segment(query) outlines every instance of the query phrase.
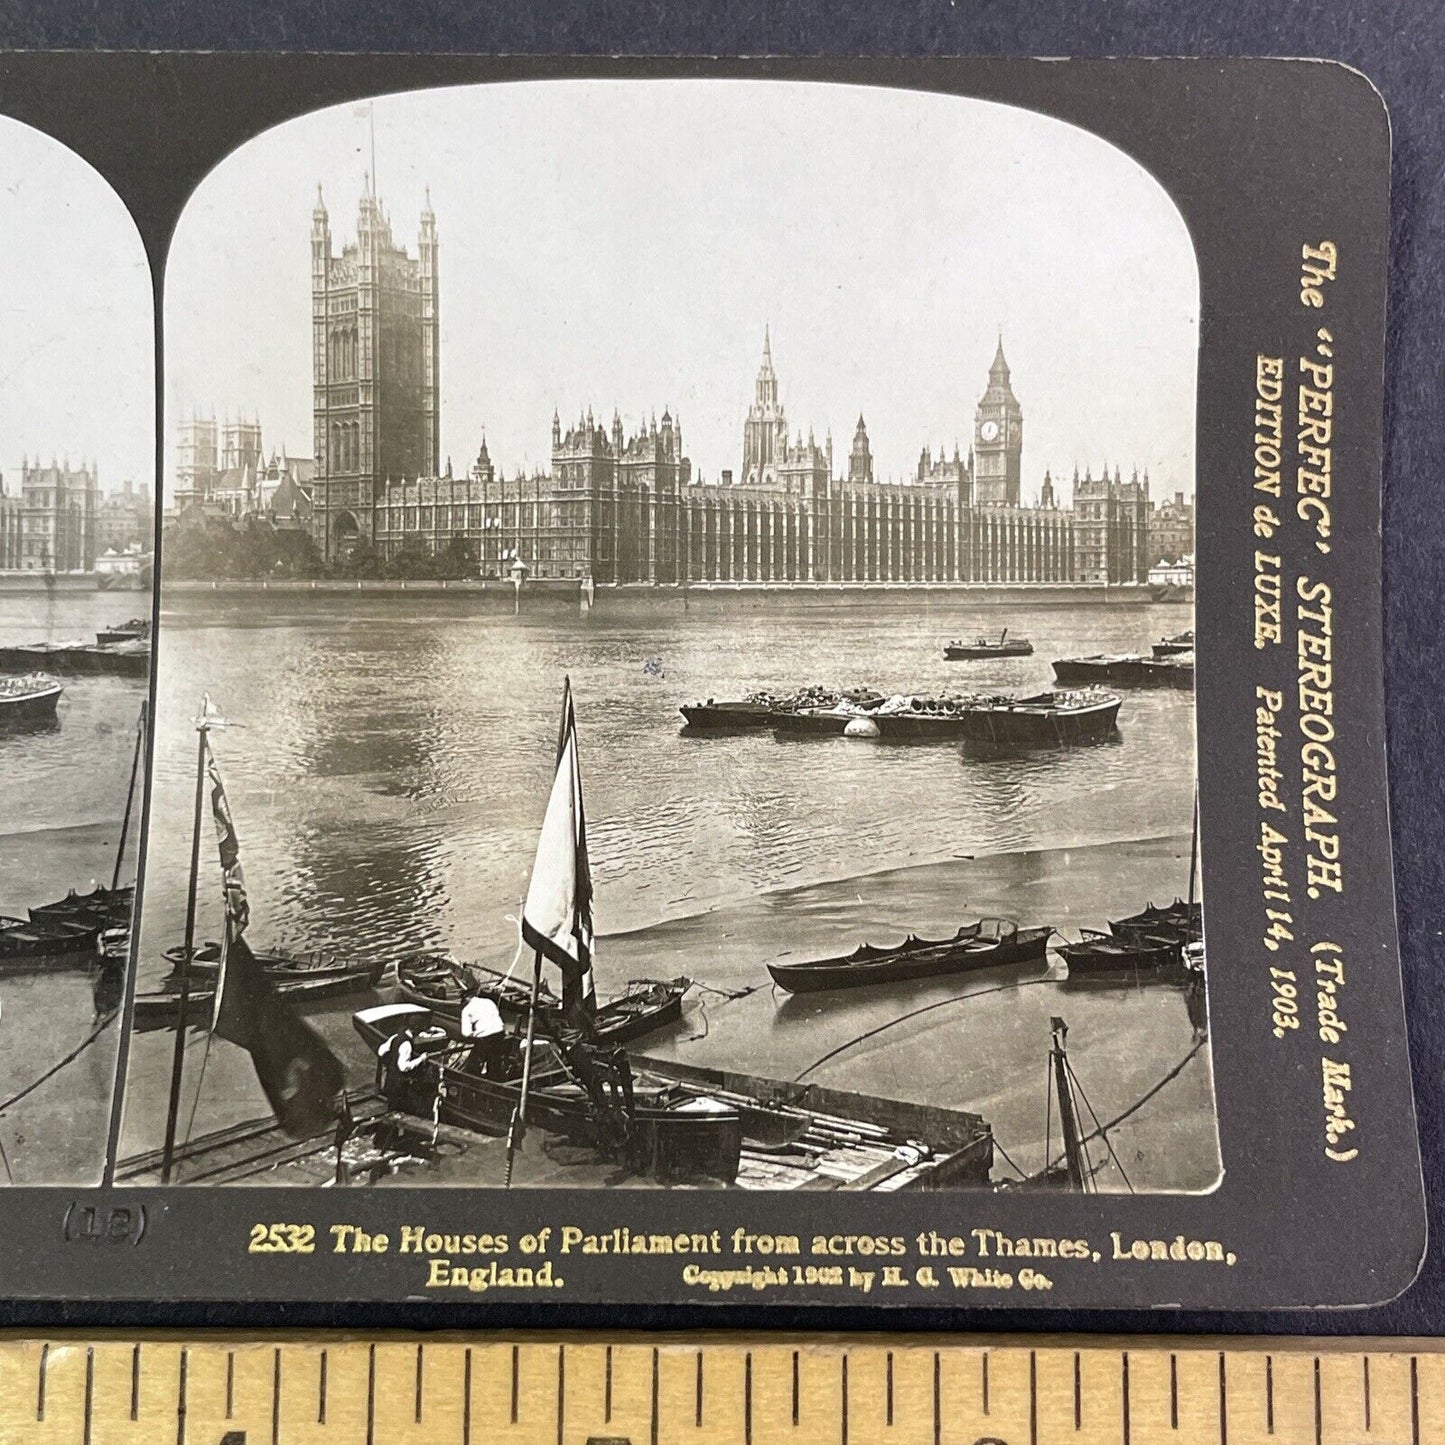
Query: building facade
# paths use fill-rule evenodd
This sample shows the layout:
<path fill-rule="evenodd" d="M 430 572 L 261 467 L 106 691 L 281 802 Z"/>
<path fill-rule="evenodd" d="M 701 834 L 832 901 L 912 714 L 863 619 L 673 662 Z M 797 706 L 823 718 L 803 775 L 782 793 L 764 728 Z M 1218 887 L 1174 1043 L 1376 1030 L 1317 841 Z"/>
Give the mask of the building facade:
<path fill-rule="evenodd" d="M 96 521 L 96 555 L 101 556 L 108 552 L 119 554 L 136 547 L 149 552 L 153 545 L 155 520 L 152 494 L 149 483 L 137 484 L 128 478 L 122 484 L 120 491 L 105 496 L 100 500 Z"/>
<path fill-rule="evenodd" d="M 20 496 L 7 490 L 3 476 L 0 476 L 0 571 L 21 570 L 23 563 L 23 504 Z"/>
<path fill-rule="evenodd" d="M 325 559 L 335 561 L 365 542 L 382 554 L 464 547 L 483 576 L 525 575 L 608 584 L 764 583 L 1143 582 L 1148 571 L 1148 479 L 1076 475 L 1073 508 L 1061 506 L 1046 474 L 1037 506 L 1022 504 L 1023 415 L 1000 338 L 974 418 L 968 454 L 922 451 L 915 476 L 901 483 L 877 477 L 865 419 L 860 414 L 842 475 L 835 471 L 832 438 L 789 428 L 767 329 L 737 466 L 704 483 L 685 453 L 681 420 L 668 410 L 629 430 L 615 410 L 609 426 L 587 409 L 567 428 L 554 413 L 550 470 L 508 478 L 492 462 L 485 440 L 465 477 L 440 468 L 436 220 L 427 201 L 415 259 L 395 243 L 382 207 L 368 188 L 362 199 L 355 240 L 333 255 L 329 218 L 318 194 L 312 233 L 315 476 L 309 489 L 311 532 Z"/>
<path fill-rule="evenodd" d="M 429 197 L 422 213 L 416 258 L 394 242 L 390 222 L 369 183 L 360 201 L 356 237 L 334 255 L 328 214 L 318 187 L 312 230 L 313 413 L 316 474 L 311 523 L 318 547 L 327 559 L 346 554 L 359 543 L 377 543 L 376 514 L 385 488 L 394 480 L 440 475 L 439 417 L 438 236 Z"/>
<path fill-rule="evenodd" d="M 97 519 L 100 493 L 95 463 L 72 469 L 68 461 L 44 466 L 26 461 L 22 465 L 21 490 L 21 546 L 19 566 L 24 570 L 53 571 L 92 571 L 97 553 Z"/>
<path fill-rule="evenodd" d="M 1176 563 L 1186 558 L 1192 558 L 1195 551 L 1195 528 L 1194 505 L 1182 492 L 1176 492 L 1173 498 L 1151 508 L 1148 524 L 1149 530 L 1149 554 L 1151 566 L 1161 563 Z"/>

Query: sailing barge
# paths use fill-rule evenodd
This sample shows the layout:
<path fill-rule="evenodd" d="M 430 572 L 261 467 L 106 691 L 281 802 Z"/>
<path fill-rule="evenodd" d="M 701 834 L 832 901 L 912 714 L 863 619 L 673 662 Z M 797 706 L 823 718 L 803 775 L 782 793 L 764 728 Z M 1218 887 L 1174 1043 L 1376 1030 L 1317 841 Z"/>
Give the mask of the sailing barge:
<path fill-rule="evenodd" d="M 855 1095 L 649 1058 L 630 1059 L 618 1049 L 607 1059 L 593 1046 L 560 1032 L 534 1035 L 527 1105 L 529 1122 L 571 1143 L 602 1152 L 659 1183 L 709 1183 L 747 1188 L 872 1189 L 987 1187 L 992 1160 L 992 1131 L 978 1115 Z M 507 1034 L 499 1047 L 454 1040 L 418 1005 L 397 1003 L 359 1011 L 353 1018 L 358 1034 L 379 1057 L 380 1090 L 394 1110 L 430 1120 L 440 1092 L 440 1121 L 479 1135 L 507 1136 L 519 1099 L 521 1069 L 527 1052 L 517 1034 Z M 425 1062 L 407 1072 L 387 1063 L 401 1034 L 420 1045 Z"/>
<path fill-rule="evenodd" d="M 1021 930 L 1013 920 L 989 918 L 961 927 L 951 939 L 931 940 L 909 935 L 902 943 L 886 949 L 864 943 L 847 956 L 767 965 L 774 983 L 792 993 L 813 993 L 973 972 L 987 968 L 1022 963 L 1042 963 L 1046 960 L 1048 942 L 1055 930 L 1047 926 Z"/>

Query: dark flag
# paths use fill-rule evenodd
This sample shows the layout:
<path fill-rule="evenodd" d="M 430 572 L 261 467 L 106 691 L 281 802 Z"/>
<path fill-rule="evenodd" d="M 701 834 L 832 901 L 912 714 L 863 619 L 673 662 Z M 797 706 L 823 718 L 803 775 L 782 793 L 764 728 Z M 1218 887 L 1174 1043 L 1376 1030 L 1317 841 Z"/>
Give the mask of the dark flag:
<path fill-rule="evenodd" d="M 281 998 L 242 936 L 249 920 L 249 907 L 241 870 L 239 844 L 216 761 L 212 755 L 207 766 L 223 876 L 226 920 L 212 1032 L 250 1052 L 257 1076 L 281 1127 L 293 1137 L 310 1137 L 329 1127 L 343 1107 L 345 1080 L 343 1066 L 316 1031 Z"/>
<path fill-rule="evenodd" d="M 563 973 L 563 1008 L 575 1017 L 594 1014 L 592 891 L 574 709 L 569 679 L 565 687 L 555 772 L 522 917 L 522 939 Z"/>
<path fill-rule="evenodd" d="M 213 1032 L 250 1052 L 257 1076 L 281 1127 L 294 1138 L 311 1137 L 332 1126 L 342 1107 L 345 1079 L 343 1067 L 318 1033 L 279 996 L 243 937 L 228 938 L 225 982 L 217 1004 Z"/>

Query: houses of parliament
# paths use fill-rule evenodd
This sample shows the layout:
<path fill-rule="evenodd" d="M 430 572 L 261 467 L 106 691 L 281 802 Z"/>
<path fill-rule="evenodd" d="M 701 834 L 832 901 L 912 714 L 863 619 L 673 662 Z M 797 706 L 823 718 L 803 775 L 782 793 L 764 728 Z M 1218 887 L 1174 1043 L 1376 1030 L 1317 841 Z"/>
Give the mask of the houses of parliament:
<path fill-rule="evenodd" d="M 682 419 L 667 410 L 630 433 L 615 410 L 609 424 L 588 409 L 567 424 L 553 414 L 550 471 L 507 477 L 491 460 L 485 439 L 465 476 L 440 463 L 439 245 L 436 218 L 426 201 L 415 257 L 395 241 L 387 214 L 368 184 L 360 203 L 356 237 L 335 253 L 327 210 L 318 191 L 312 229 L 314 474 L 309 478 L 309 524 L 318 549 L 331 562 L 365 543 L 384 556 L 419 547 L 438 552 L 463 540 L 483 576 L 525 575 L 598 584 L 780 583 L 1143 582 L 1151 564 L 1149 478 L 1075 472 L 1070 506 L 1059 505 L 1052 476 L 1044 476 L 1037 506 L 1020 501 L 1024 419 L 1000 338 L 974 413 L 971 448 L 950 457 L 922 450 L 914 476 L 896 482 L 876 477 L 867 426 L 860 414 L 846 455 L 835 458 L 833 442 L 792 428 L 784 411 L 767 330 L 736 469 L 701 481 L 686 452 Z"/>

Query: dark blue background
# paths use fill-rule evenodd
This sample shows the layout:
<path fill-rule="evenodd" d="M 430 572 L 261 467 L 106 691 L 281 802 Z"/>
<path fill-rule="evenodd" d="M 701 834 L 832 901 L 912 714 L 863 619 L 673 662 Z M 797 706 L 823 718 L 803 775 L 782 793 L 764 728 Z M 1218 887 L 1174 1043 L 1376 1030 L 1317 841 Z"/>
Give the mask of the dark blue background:
<path fill-rule="evenodd" d="M 469 3 L 465 0 L 238 5 L 232 0 L 2 1 L 0 46 L 19 49 L 159 49 L 257 51 L 405 51 L 667 55 L 1310 55 L 1344 61 L 1363 71 L 1384 95 L 1394 126 L 1392 238 L 1385 403 L 1385 569 L 1388 737 L 1399 922 L 1431 1229 L 1426 1265 L 1416 1285 L 1390 1306 L 1366 1311 L 1256 1315 L 1077 1313 L 1065 1317 L 965 1311 L 889 1313 L 890 1328 L 1059 1329 L 1364 1334 L 1445 1333 L 1445 1079 L 1445 1010 L 1437 977 L 1445 935 L 1445 795 L 1441 787 L 1441 598 L 1445 590 L 1445 244 L 1445 7 L 1435 3 L 1148 4 L 1082 5 L 1076 0 L 851 3 L 841 0 L 744 4 L 690 3 Z M 134 1325 L 513 1327 L 542 1322 L 538 1312 L 522 1308 L 115 1306 L 72 1302 L 0 1306 L 3 1326 Z M 746 1311 L 731 1306 L 725 1322 L 734 1327 L 869 1329 L 880 1319 L 866 1310 Z M 581 1327 L 708 1324 L 707 1311 L 547 1312 L 550 1325 Z M 1314 1244 L 1325 1255 L 1350 1251 L 1349 1239 L 1322 1238 Z"/>

